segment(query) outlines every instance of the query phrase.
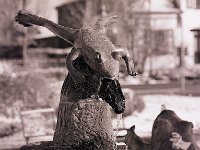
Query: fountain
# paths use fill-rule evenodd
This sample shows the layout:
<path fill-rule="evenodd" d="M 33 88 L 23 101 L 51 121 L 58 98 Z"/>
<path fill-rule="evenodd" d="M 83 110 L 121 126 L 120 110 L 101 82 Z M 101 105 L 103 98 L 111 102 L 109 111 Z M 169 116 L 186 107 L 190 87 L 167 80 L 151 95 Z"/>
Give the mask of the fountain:
<path fill-rule="evenodd" d="M 56 129 L 54 134 L 53 141 L 35 143 L 23 146 L 20 150 L 28 150 L 32 149 L 43 150 L 51 150 L 55 149 L 64 150 L 112 150 L 116 148 L 113 138 L 113 132 L 112 128 L 110 106 L 116 114 L 123 114 L 125 107 L 125 100 L 118 79 L 117 81 L 119 70 L 119 59 L 124 59 L 129 75 L 135 76 L 133 61 L 126 49 L 120 51 L 116 51 L 116 48 L 106 36 L 104 31 L 107 26 L 115 22 L 116 22 L 117 16 L 106 17 L 98 20 L 97 21 L 93 28 L 85 27 L 78 29 L 74 29 L 62 26 L 44 18 L 21 11 L 19 11 L 16 17 L 16 21 L 26 27 L 36 25 L 45 27 L 61 38 L 72 44 L 73 48 L 66 58 L 66 66 L 69 72 L 64 82 L 62 87 L 58 112 Z"/>

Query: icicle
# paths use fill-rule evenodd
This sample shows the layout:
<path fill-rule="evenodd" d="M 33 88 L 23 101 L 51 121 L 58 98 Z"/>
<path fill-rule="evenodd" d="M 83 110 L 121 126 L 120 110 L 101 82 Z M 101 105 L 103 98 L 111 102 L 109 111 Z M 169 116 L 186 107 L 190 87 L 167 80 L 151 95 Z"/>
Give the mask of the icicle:
<path fill-rule="evenodd" d="M 115 145 L 114 149 L 117 150 L 117 137 L 119 129 L 120 121 L 122 121 L 122 114 L 117 114 L 117 124 L 115 133 L 114 137 L 114 141 Z"/>

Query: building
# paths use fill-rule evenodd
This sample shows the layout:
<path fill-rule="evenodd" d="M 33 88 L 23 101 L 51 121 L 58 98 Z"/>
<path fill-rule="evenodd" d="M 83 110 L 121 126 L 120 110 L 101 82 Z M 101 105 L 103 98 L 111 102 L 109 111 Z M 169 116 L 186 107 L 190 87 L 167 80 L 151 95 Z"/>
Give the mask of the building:
<path fill-rule="evenodd" d="M 193 60 L 191 65 L 195 64 L 199 64 L 200 62 L 200 56 L 198 52 L 199 52 L 198 45 L 198 39 L 196 35 L 196 32 L 190 32 L 194 29 L 200 28 L 200 20 L 198 19 L 200 15 L 200 0 L 187 0 L 183 2 L 182 3 L 182 8 L 183 14 L 182 12 L 183 26 L 183 35 L 185 47 L 187 47 L 188 51 L 188 53 L 187 58 Z"/>
<path fill-rule="evenodd" d="M 200 4 L 199 0 L 159 0 L 161 1 L 153 0 L 142 0 L 132 4 L 129 3 L 129 7 L 119 4 L 124 9 L 116 8 L 120 10 L 115 12 L 122 12 L 127 15 L 121 14 L 123 22 L 118 29 L 118 33 L 116 35 L 118 40 L 117 43 L 125 43 L 126 46 L 133 51 L 133 55 L 137 63 L 143 65 L 144 69 L 148 71 L 155 70 L 177 67 L 182 63 L 184 58 L 186 67 L 190 68 L 194 65 L 200 62 L 196 60 L 199 58 L 197 51 L 197 40 L 194 34 L 191 30 L 200 27 L 200 20 L 198 19 L 200 15 Z M 181 48 L 184 53 L 184 57 L 181 56 Z M 122 38 L 123 33 L 126 33 L 125 37 Z M 127 18 L 126 20 L 123 18 Z M 138 58 L 142 58 L 138 60 Z"/>

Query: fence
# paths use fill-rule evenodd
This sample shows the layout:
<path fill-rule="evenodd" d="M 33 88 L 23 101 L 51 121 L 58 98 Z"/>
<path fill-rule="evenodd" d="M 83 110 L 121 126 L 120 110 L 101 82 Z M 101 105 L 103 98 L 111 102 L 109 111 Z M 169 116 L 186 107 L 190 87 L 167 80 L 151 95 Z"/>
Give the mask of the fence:
<path fill-rule="evenodd" d="M 45 59 L 41 58 L 40 59 L 32 58 L 34 59 L 29 59 L 26 64 L 27 66 L 34 67 L 42 68 L 55 67 L 64 67 L 65 65 L 65 59 L 63 58 L 54 58 L 56 59 L 44 58 Z M 1 59 L 0 61 L 0 65 L 4 66 L 9 65 L 22 65 L 20 66 L 24 65 L 24 63 L 23 59 Z"/>

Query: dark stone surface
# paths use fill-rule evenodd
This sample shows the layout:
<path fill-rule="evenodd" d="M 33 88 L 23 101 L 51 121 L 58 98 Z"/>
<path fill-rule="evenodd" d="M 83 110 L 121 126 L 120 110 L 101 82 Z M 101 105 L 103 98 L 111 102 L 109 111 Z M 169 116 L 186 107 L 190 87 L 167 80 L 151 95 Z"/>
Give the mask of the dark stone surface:
<path fill-rule="evenodd" d="M 120 114 L 124 112 L 125 108 L 125 98 L 122 91 L 119 81 L 116 79 L 101 78 L 97 76 L 93 69 L 88 65 L 85 62 L 83 57 L 80 57 L 76 59 L 73 64 L 76 69 L 88 75 L 84 75 L 85 81 L 83 84 L 80 84 L 75 87 L 76 93 L 78 93 L 79 96 L 80 94 L 80 98 L 83 99 L 91 97 L 91 95 L 95 95 L 96 94 L 101 98 L 107 102 L 112 108 L 113 110 L 116 114 Z"/>
<path fill-rule="evenodd" d="M 125 108 L 125 98 L 122 91 L 121 87 L 118 80 L 116 79 L 112 80 L 110 79 L 106 79 L 106 78 L 101 81 L 101 85 L 99 91 L 99 96 L 104 100 L 111 106 L 113 110 L 116 114 L 120 114 L 124 112 Z"/>

